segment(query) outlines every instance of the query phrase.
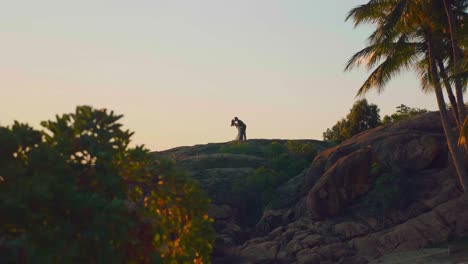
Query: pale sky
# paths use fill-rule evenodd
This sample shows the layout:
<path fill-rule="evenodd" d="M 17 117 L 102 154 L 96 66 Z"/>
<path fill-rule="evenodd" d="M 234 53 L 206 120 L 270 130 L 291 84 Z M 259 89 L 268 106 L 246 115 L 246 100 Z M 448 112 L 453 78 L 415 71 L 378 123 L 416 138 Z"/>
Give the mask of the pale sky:
<path fill-rule="evenodd" d="M 152 150 L 161 150 L 178 146 L 230 141 L 238 132 L 229 124 L 232 117 L 237 116 L 247 124 L 247 138 L 322 139 L 322 132 L 346 115 L 356 99 L 355 94 L 367 75 L 366 69 L 343 73 L 346 61 L 352 54 L 365 46 L 370 27 L 354 29 L 351 22 L 344 22 L 346 14 L 351 8 L 367 1 L 349 0 L 121 0 L 46 0 L 14 1 L 0 0 L 0 125 L 10 125 L 15 119 L 40 128 L 39 121 L 53 119 L 55 115 L 74 111 L 76 105 L 91 105 L 97 108 L 107 108 L 125 116 L 122 121 L 127 128 L 135 132 L 133 143 L 145 145 Z M 393 112 L 398 104 L 436 110 L 435 95 L 422 93 L 414 73 L 407 73 L 394 79 L 383 94 L 368 94 L 367 99 L 381 108 L 381 116 Z"/>

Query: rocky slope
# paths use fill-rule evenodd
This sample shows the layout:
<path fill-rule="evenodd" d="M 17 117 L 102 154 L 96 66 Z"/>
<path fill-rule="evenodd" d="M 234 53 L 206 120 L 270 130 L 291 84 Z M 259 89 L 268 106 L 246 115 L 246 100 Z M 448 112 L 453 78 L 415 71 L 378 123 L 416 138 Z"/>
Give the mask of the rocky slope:
<path fill-rule="evenodd" d="M 251 180 L 259 168 L 269 167 L 272 163 L 271 156 L 283 154 L 287 150 L 286 145 L 303 146 L 312 147 L 315 153 L 330 147 L 329 143 L 313 140 L 274 140 L 256 139 L 243 143 L 236 142 L 220 143 L 215 143 L 190 147 L 182 147 L 154 153 L 155 159 L 168 158 L 176 161 L 178 167 L 188 172 L 200 185 L 212 201 L 209 211 L 210 216 L 215 219 L 214 225 L 217 235 L 215 250 L 215 255 L 224 255 L 223 250 L 241 244 L 249 238 L 255 229 L 255 225 L 263 213 L 260 205 L 251 203 L 252 199 L 260 201 L 262 194 L 259 190 L 250 194 L 238 190 L 243 186 L 235 187 L 241 183 Z M 304 165 L 298 165 L 299 170 L 307 169 L 312 159 L 306 161 Z M 279 205 L 288 199 L 276 199 Z M 297 174 L 285 175 L 286 180 Z M 278 193 L 289 191 L 280 189 Z M 305 177 L 305 173 L 301 173 L 301 178 Z M 282 161 L 291 161 L 290 158 Z"/>
<path fill-rule="evenodd" d="M 236 194 L 228 192 L 232 177 L 244 177 L 252 172 L 252 168 L 266 162 L 260 157 L 231 156 L 212 152 L 210 160 L 194 148 L 183 148 L 156 155 L 174 155 L 181 166 L 188 169 L 213 198 L 214 204 L 211 213 L 218 221 L 224 221 L 217 229 L 218 234 L 217 247 L 214 262 L 225 263 L 368 263 L 390 253 L 419 249 L 455 238 L 468 236 L 468 199 L 462 196 L 449 157 L 438 113 L 427 113 L 414 119 L 380 127 L 357 135 L 337 146 L 326 149 L 323 143 L 315 142 L 318 149 L 325 149 L 317 155 L 308 169 L 284 182 L 275 192 L 277 202 L 264 211 L 260 220 L 252 227 L 240 227 L 235 216 L 243 205 L 235 203 Z M 209 148 L 213 146 L 207 145 L 200 147 Z M 213 169 L 222 165 L 222 169 Z"/>

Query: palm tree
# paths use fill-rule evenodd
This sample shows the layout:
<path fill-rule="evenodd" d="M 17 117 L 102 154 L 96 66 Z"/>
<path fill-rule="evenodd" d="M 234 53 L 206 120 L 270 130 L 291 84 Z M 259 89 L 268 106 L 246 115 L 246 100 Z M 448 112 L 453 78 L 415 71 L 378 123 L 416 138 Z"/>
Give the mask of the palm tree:
<path fill-rule="evenodd" d="M 449 78 L 448 78 L 446 69 L 442 59 L 438 58 L 437 57 L 436 61 L 439 71 L 441 79 L 442 78 L 450 103 L 452 107 L 452 112 L 454 116 L 454 120 L 456 121 L 457 128 L 461 130 L 461 125 L 459 113 L 458 109 L 458 104 L 455 96 L 453 93 Z"/>
<path fill-rule="evenodd" d="M 371 23 L 376 24 L 376 29 L 369 38 L 370 45 L 352 56 L 345 69 L 349 70 L 360 64 L 365 63 L 369 69 L 375 68 L 358 91 L 358 97 L 375 88 L 378 92 L 382 92 L 386 84 L 403 69 L 413 68 L 417 70 L 421 78 L 423 89 L 433 88 L 436 96 L 440 112 L 441 120 L 447 140 L 448 146 L 461 185 L 465 190 L 465 184 L 468 184 L 468 173 L 463 158 L 463 154 L 456 144 L 457 136 L 451 128 L 449 121 L 449 117 L 440 82 L 440 75 L 444 80 L 448 94 L 453 105 L 464 105 L 463 101 L 459 101 L 454 104 L 450 84 L 447 80 L 443 62 L 443 58 L 446 48 L 446 33 L 444 36 L 444 23 L 440 23 L 442 16 L 440 2 L 428 0 L 371 0 L 366 4 L 359 6 L 351 10 L 347 19 L 353 18 L 356 27 L 362 23 Z M 455 120 L 459 121 L 460 115 L 459 109 L 453 108 Z"/>
<path fill-rule="evenodd" d="M 457 147 L 456 142 L 456 136 L 451 127 L 448 121 L 449 120 L 446 106 L 437 70 L 435 63 L 435 54 L 432 33 L 428 28 L 427 45 L 428 45 L 429 69 L 431 76 L 431 82 L 434 86 L 434 90 L 436 95 L 437 101 L 439 107 L 442 124 L 447 140 L 449 150 L 451 154 L 453 161 L 454 166 L 461 185 L 464 191 L 466 191 L 466 184 L 468 184 L 468 172 L 466 169 L 464 158 L 464 154 L 461 149 Z"/>
<path fill-rule="evenodd" d="M 459 63 L 463 56 L 462 50 L 460 48 L 457 35 L 455 29 L 457 25 L 455 17 L 453 13 L 452 0 L 443 0 L 444 7 L 446 14 L 450 35 L 453 56 L 453 60 L 454 70 L 455 73 L 459 72 Z M 462 83 L 458 77 L 455 80 L 457 99 L 459 103 L 458 106 L 459 117 L 460 123 L 465 119 L 466 113 L 464 104 L 460 104 L 460 102 L 463 102 L 463 90 Z M 454 1 L 462 5 L 462 10 L 466 8 L 467 2 L 466 0 L 460 1 Z"/>

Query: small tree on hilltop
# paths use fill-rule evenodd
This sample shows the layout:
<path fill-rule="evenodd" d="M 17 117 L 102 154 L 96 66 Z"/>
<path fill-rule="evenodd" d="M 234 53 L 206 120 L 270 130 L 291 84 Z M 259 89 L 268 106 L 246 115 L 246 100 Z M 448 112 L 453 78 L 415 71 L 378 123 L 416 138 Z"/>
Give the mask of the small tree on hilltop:
<path fill-rule="evenodd" d="M 333 127 L 328 129 L 323 133 L 323 137 L 325 141 L 329 141 L 339 143 L 353 136 L 362 132 L 376 127 L 381 124 L 380 116 L 379 114 L 380 110 L 377 105 L 373 104 L 369 104 L 365 98 L 354 103 L 353 107 L 350 109 L 350 113 L 345 118 L 338 121 Z"/>
<path fill-rule="evenodd" d="M 425 109 L 415 108 L 409 107 L 403 104 L 399 105 L 401 106 L 396 107 L 397 109 L 396 113 L 393 114 L 389 116 L 390 115 L 385 115 L 383 119 L 383 123 L 386 124 L 396 122 L 414 117 L 421 114 L 429 112 Z"/>

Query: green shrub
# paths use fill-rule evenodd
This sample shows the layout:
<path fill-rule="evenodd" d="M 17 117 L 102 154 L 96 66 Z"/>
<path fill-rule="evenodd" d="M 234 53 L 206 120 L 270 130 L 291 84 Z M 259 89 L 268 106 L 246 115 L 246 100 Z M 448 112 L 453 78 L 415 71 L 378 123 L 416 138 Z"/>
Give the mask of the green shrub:
<path fill-rule="evenodd" d="M 291 155 L 292 155 L 299 158 L 303 158 L 303 159 L 312 161 L 315 156 L 317 153 L 312 143 L 302 143 L 298 141 L 296 141 L 290 140 L 286 142 L 286 147 Z"/>
<path fill-rule="evenodd" d="M 234 141 L 220 147 L 218 152 L 225 153 L 237 154 L 252 155 L 256 155 L 260 154 L 259 149 L 254 146 L 248 142 L 240 141 Z"/>
<path fill-rule="evenodd" d="M 425 109 L 415 108 L 409 107 L 403 104 L 399 105 L 401 106 L 396 107 L 397 109 L 396 113 L 393 114 L 389 116 L 389 115 L 384 116 L 383 121 L 384 124 L 397 122 L 402 120 L 409 119 L 424 113 L 429 112 Z"/>
<path fill-rule="evenodd" d="M 154 162 L 146 149 L 141 146 L 133 148 L 128 147 L 132 133 L 121 129 L 120 116 L 105 110 L 95 110 L 89 106 L 76 107 L 76 113 L 57 116 L 55 121 L 42 122 L 45 132 L 35 130 L 27 125 L 15 122 L 12 127 L 0 127 L 0 216 L 0 263 L 180 263 L 185 262 L 196 263 L 209 262 L 213 233 L 210 220 L 206 214 L 208 202 L 194 182 L 174 168 L 173 163 L 165 161 Z"/>
<path fill-rule="evenodd" d="M 272 199 L 276 189 L 280 184 L 286 180 L 287 175 L 279 173 L 276 171 L 262 166 L 262 167 L 257 168 L 253 174 L 239 180 L 234 183 L 233 188 L 233 192 L 240 194 L 240 195 L 248 206 L 248 212 L 245 214 L 249 217 L 245 217 L 247 223 L 240 223 L 246 225 L 251 225 L 256 223 L 266 206 Z"/>
<path fill-rule="evenodd" d="M 293 177 L 297 175 L 310 165 L 316 152 L 311 143 L 303 143 L 295 141 L 288 141 L 284 144 L 277 142 L 273 142 L 265 146 L 249 150 L 250 153 L 262 153 L 267 160 L 266 165 L 256 169 L 255 173 L 245 178 L 238 179 L 233 186 L 233 192 L 240 194 L 245 203 L 249 205 L 249 212 L 245 212 L 249 216 L 246 225 L 250 225 L 256 223 L 266 207 L 273 199 L 276 194 L 276 189 Z M 237 149 L 233 148 L 231 144 L 223 150 L 228 150 L 232 151 L 236 150 L 238 154 L 239 146 L 235 145 Z"/>
<path fill-rule="evenodd" d="M 286 175 L 285 179 L 287 180 L 292 177 L 298 174 L 310 165 L 312 161 L 316 154 L 315 149 L 311 143 L 303 143 L 296 141 L 288 141 L 283 145 L 273 142 L 269 147 L 269 151 L 266 153 L 270 153 L 268 161 L 268 166 L 274 170 Z"/>
<path fill-rule="evenodd" d="M 269 159 L 273 159 L 276 158 L 281 155 L 287 153 L 287 148 L 282 144 L 277 142 L 273 142 L 265 146 L 264 153 L 265 153 L 267 158 Z"/>
<path fill-rule="evenodd" d="M 364 197 L 362 201 L 362 204 L 368 214 L 375 216 L 380 215 L 384 218 L 388 210 L 401 208 L 411 196 L 408 192 L 409 187 L 407 182 L 405 173 L 402 171 L 391 171 L 377 163 L 373 163 L 372 166 L 372 174 L 377 177 L 373 185 L 369 191 Z"/>

